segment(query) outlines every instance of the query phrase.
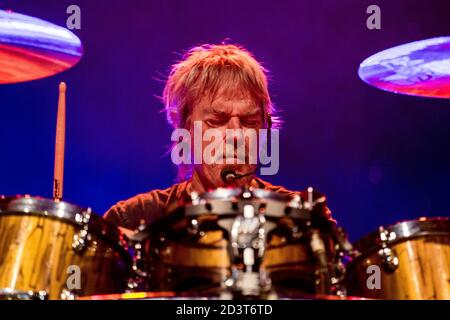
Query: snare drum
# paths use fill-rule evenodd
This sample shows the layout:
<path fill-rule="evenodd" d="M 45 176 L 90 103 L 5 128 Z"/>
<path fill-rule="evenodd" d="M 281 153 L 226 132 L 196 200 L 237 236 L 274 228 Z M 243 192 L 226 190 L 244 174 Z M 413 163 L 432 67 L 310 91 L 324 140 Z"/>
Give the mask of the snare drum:
<path fill-rule="evenodd" d="M 402 222 L 385 228 L 381 227 L 379 231 L 370 234 L 356 243 L 355 247 L 361 254 L 349 263 L 347 270 L 347 279 L 346 284 L 349 294 L 378 299 L 450 299 L 450 220 L 446 218 L 421 218 L 421 219 Z"/>
<path fill-rule="evenodd" d="M 128 274 L 131 267 L 131 259 L 126 249 L 126 241 L 117 228 L 90 211 L 65 202 L 26 196 L 0 197 L 0 299 L 50 299 L 71 298 L 82 295 L 125 292 Z"/>
<path fill-rule="evenodd" d="M 324 244 L 325 261 L 331 265 L 334 261 L 334 243 L 330 234 L 325 227 L 334 222 L 321 220 L 323 228 L 318 227 L 319 223 L 315 220 L 314 211 L 301 208 L 301 199 L 293 199 L 280 194 L 258 189 L 244 192 L 240 189 L 219 189 L 206 193 L 175 210 L 166 217 L 149 227 L 149 237 L 145 242 L 143 248 L 147 260 L 148 286 L 144 289 L 155 291 L 172 291 L 176 292 L 201 289 L 223 285 L 224 281 L 230 277 L 231 267 L 230 241 L 232 241 L 231 228 L 237 217 L 244 215 L 244 206 L 251 206 L 257 214 L 264 217 L 265 222 L 263 231 L 266 235 L 266 243 L 260 269 L 269 275 L 273 287 L 289 288 L 312 294 L 317 293 L 318 289 L 317 281 L 330 281 L 317 278 L 318 262 L 312 252 L 310 244 L 310 231 L 316 227 Z M 322 283 L 325 287 L 329 288 L 329 283 Z M 320 207 L 320 200 L 315 204 Z"/>

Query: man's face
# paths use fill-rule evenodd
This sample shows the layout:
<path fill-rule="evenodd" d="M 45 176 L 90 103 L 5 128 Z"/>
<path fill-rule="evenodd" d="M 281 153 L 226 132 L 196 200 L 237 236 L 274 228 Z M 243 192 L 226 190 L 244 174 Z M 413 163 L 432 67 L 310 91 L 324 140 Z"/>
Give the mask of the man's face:
<path fill-rule="evenodd" d="M 249 161 L 249 145 L 250 139 L 242 139 L 246 132 L 252 129 L 256 134 L 256 141 L 253 139 L 257 151 L 259 130 L 262 128 L 264 123 L 262 110 L 247 93 L 223 92 L 219 91 L 213 102 L 208 95 L 201 99 L 193 108 L 192 114 L 188 119 L 188 126 L 192 139 L 192 150 L 194 150 L 194 123 L 201 120 L 202 128 L 202 138 L 206 130 L 211 129 L 215 129 L 221 133 L 224 149 L 222 159 L 222 163 L 205 164 L 205 160 L 200 164 L 194 164 L 194 174 L 197 174 L 205 189 L 228 186 L 242 186 L 251 182 L 251 176 L 238 179 L 232 184 L 225 184 L 220 176 L 223 169 L 231 169 L 240 174 L 248 173 L 256 170 L 257 166 L 255 161 Z M 238 143 L 245 144 L 245 164 L 237 164 L 237 147 Z M 238 130 L 239 128 L 244 135 L 235 135 L 233 139 L 233 146 L 230 145 L 230 139 L 226 140 L 227 129 Z M 212 141 L 203 141 L 201 148 L 203 156 L 205 149 Z M 230 160 L 230 152 L 225 149 L 227 141 L 229 150 L 233 150 L 231 157 L 234 164 L 229 164 Z"/>

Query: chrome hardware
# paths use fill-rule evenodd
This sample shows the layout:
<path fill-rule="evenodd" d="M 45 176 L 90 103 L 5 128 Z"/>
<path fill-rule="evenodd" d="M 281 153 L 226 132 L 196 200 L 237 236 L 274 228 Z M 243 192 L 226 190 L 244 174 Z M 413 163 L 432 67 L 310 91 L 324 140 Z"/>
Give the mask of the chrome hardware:
<path fill-rule="evenodd" d="M 71 291 L 68 289 L 66 288 L 62 290 L 61 295 L 61 299 L 64 300 L 75 300 L 77 296 Z"/>
<path fill-rule="evenodd" d="M 317 230 L 313 229 L 310 236 L 310 246 L 313 253 L 317 260 L 318 266 L 315 273 L 316 277 L 316 291 L 320 294 L 330 294 L 331 290 L 330 283 L 331 283 L 330 272 L 328 265 L 327 252 L 323 241 L 320 234 Z"/>
<path fill-rule="evenodd" d="M 48 300 L 49 298 L 48 293 L 44 290 L 40 290 L 42 291 L 39 291 L 34 295 L 37 300 Z"/>
<path fill-rule="evenodd" d="M 198 205 L 200 202 L 200 198 L 198 193 L 194 191 L 192 191 L 190 195 L 191 199 L 193 205 Z"/>
<path fill-rule="evenodd" d="M 16 290 L 8 288 L 4 289 L 0 289 L 0 300 L 47 300 L 49 299 L 48 294 L 45 290 L 37 291 L 38 292 L 32 291 L 26 291 Z"/>
<path fill-rule="evenodd" d="M 4 289 L 0 289 L 0 300 L 48 300 L 48 295 L 47 291 L 43 290 L 39 291 L 26 291 L 16 290 L 8 288 Z"/>
<path fill-rule="evenodd" d="M 307 210 L 312 210 L 314 207 L 315 203 L 313 197 L 313 189 L 312 187 L 308 187 L 307 190 L 307 201 L 303 203 L 303 208 Z"/>
<path fill-rule="evenodd" d="M 288 204 L 289 207 L 295 208 L 302 209 L 303 205 L 302 204 L 302 200 L 300 196 L 301 195 L 296 194 L 291 200 Z"/>
<path fill-rule="evenodd" d="M 231 273 L 231 277 L 225 280 L 225 286 L 233 292 L 245 296 L 258 296 L 262 293 L 268 292 L 271 287 L 271 282 L 269 277 L 265 271 L 261 269 L 262 260 L 266 249 L 266 233 L 264 229 L 265 217 L 261 214 L 255 214 L 255 208 L 248 204 L 243 206 L 243 215 L 236 217 L 231 229 L 230 254 L 231 264 L 232 268 Z"/>
<path fill-rule="evenodd" d="M 242 193 L 242 197 L 245 199 L 250 199 L 252 195 L 250 191 L 247 190 Z"/>
<path fill-rule="evenodd" d="M 127 288 L 125 291 L 126 293 L 130 293 L 142 291 L 146 290 L 146 284 L 143 278 L 141 278 L 137 276 L 133 277 L 129 277 L 127 280 Z"/>
<path fill-rule="evenodd" d="M 379 250 L 378 254 L 379 254 L 382 260 L 384 269 L 387 272 L 391 273 L 395 271 L 398 268 L 399 264 L 399 260 L 397 256 L 395 251 L 390 248 L 386 247 Z"/>
<path fill-rule="evenodd" d="M 399 264 L 399 260 L 395 250 L 388 247 L 388 244 L 396 239 L 396 232 L 390 232 L 386 230 L 381 226 L 379 229 L 379 233 L 381 242 L 381 249 L 377 252 L 381 258 L 383 265 L 384 270 L 389 273 L 393 272 L 398 268 Z"/>
<path fill-rule="evenodd" d="M 90 208 L 89 207 L 86 211 L 82 212 L 81 216 L 77 216 L 77 222 L 79 222 L 82 226 L 81 230 L 77 233 L 74 235 L 73 240 L 72 247 L 75 251 L 80 253 L 84 250 L 86 246 L 88 241 L 90 240 L 90 236 L 88 231 L 90 218 L 91 218 L 91 214 L 92 212 Z"/>
<path fill-rule="evenodd" d="M 145 271 L 145 260 L 143 257 L 143 252 L 142 243 L 138 242 L 134 244 L 134 253 L 132 269 L 137 276 L 141 278 L 145 278 L 148 276 L 147 272 L 143 271 L 144 269 Z"/>
<path fill-rule="evenodd" d="M 340 297 L 345 297 L 347 294 L 345 283 L 344 284 L 345 278 L 346 268 L 344 262 L 343 264 L 342 257 L 344 256 L 343 254 L 338 257 L 336 262 L 333 265 L 331 281 L 331 293 Z"/>
<path fill-rule="evenodd" d="M 148 277 L 148 273 L 143 270 L 146 270 L 146 262 L 144 258 L 143 251 L 143 242 L 135 239 L 129 243 L 133 248 L 133 257 L 132 268 L 133 274 L 128 278 L 127 283 L 127 292 L 134 292 L 138 290 L 143 286 L 144 280 Z M 144 232 L 147 227 L 145 220 L 141 219 L 139 222 L 139 225 L 135 233 Z M 160 242 L 164 241 L 164 238 L 161 237 Z M 157 250 L 156 246 L 153 250 Z"/>
<path fill-rule="evenodd" d="M 188 227 L 188 231 L 192 236 L 196 236 L 199 235 L 199 224 L 197 219 L 191 219 Z"/>

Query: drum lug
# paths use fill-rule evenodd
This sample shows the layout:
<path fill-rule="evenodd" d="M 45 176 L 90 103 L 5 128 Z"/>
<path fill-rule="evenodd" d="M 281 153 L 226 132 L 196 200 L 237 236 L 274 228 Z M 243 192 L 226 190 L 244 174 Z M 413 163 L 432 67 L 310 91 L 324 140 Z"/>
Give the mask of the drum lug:
<path fill-rule="evenodd" d="M 378 253 L 382 259 L 384 270 L 389 273 L 395 272 L 399 266 L 399 260 L 394 250 L 390 249 L 392 248 L 385 247 L 385 248 L 380 249 Z"/>
<path fill-rule="evenodd" d="M 390 232 L 386 230 L 381 226 L 379 229 L 379 233 L 381 242 L 381 249 L 377 252 L 381 258 L 383 265 L 384 270 L 389 273 L 393 272 L 398 269 L 399 264 L 399 260 L 395 251 L 387 246 L 392 241 L 396 239 L 396 235 L 395 232 Z"/>
<path fill-rule="evenodd" d="M 300 195 L 296 194 L 291 200 L 288 204 L 289 208 L 290 207 L 301 209 L 303 208 L 302 201 Z"/>
<path fill-rule="evenodd" d="M 86 248 L 87 243 L 90 239 L 90 236 L 88 231 L 89 223 L 91 216 L 91 210 L 90 208 L 88 209 L 82 213 L 80 221 L 82 228 L 79 232 L 74 235 L 73 240 L 72 247 L 75 251 L 80 253 L 81 252 Z"/>
<path fill-rule="evenodd" d="M 133 242 L 133 248 L 134 250 L 132 267 L 133 275 L 129 278 L 127 283 L 128 291 L 134 292 L 144 286 L 143 285 L 144 279 L 148 278 L 148 273 L 143 270 L 146 270 L 146 265 L 145 260 L 143 254 L 143 244 L 141 241 Z M 141 232 L 145 230 L 146 226 L 145 220 L 141 220 L 137 231 Z"/>
<path fill-rule="evenodd" d="M 134 250 L 133 265 L 132 267 L 133 271 L 138 278 L 145 278 L 148 276 L 147 272 L 143 271 L 145 268 L 145 263 L 142 250 L 142 243 L 138 242 L 134 244 Z"/>
<path fill-rule="evenodd" d="M 346 264 L 348 261 L 359 256 L 359 252 L 355 250 L 350 242 L 349 242 L 347 234 L 342 227 L 334 227 L 332 232 L 333 232 L 335 240 L 335 247 L 334 245 L 335 254 L 332 271 L 331 284 L 331 293 L 340 297 L 347 297 L 347 292 L 345 284 L 346 272 L 347 271 Z"/>
<path fill-rule="evenodd" d="M 4 289 L 0 289 L 0 300 L 5 300 L 3 299 L 10 300 L 48 300 L 49 298 L 48 292 L 44 290 L 38 291 L 26 291 L 16 290 L 8 288 Z"/>
<path fill-rule="evenodd" d="M 48 300 L 49 298 L 48 292 L 44 290 L 42 290 L 35 293 L 35 295 L 36 299 L 41 300 Z"/>
<path fill-rule="evenodd" d="M 188 228 L 188 232 L 190 235 L 195 237 L 199 235 L 199 224 L 197 219 L 191 219 Z"/>
<path fill-rule="evenodd" d="M 346 268 L 345 265 L 342 260 L 344 254 L 341 254 L 336 261 L 333 266 L 333 275 L 330 280 L 331 282 L 331 293 L 340 297 L 346 297 L 347 295 L 347 291 L 344 283 L 345 283 Z"/>
<path fill-rule="evenodd" d="M 70 290 L 66 288 L 62 290 L 61 295 L 61 299 L 64 300 L 75 300 L 77 296 L 76 294 L 75 294 Z"/>
<path fill-rule="evenodd" d="M 198 205 L 200 202 L 200 198 L 198 193 L 194 191 L 192 191 L 190 195 L 191 199 L 193 205 Z"/>
<path fill-rule="evenodd" d="M 324 242 L 318 230 L 312 228 L 310 236 L 310 246 L 313 253 L 317 261 L 317 269 L 315 270 L 316 282 L 315 280 L 317 293 L 322 294 L 330 294 L 331 288 L 331 282 L 330 271 L 328 267 L 328 263 L 327 254 Z"/>
<path fill-rule="evenodd" d="M 313 209 L 315 204 L 313 198 L 313 191 L 314 191 L 312 187 L 308 187 L 307 190 L 307 200 L 303 205 L 304 209 L 308 210 L 312 210 Z"/>

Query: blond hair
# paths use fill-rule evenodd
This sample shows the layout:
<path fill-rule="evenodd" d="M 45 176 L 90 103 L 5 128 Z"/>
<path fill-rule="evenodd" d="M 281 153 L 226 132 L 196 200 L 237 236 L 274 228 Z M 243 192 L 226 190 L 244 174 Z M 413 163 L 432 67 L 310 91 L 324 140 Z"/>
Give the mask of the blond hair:
<path fill-rule="evenodd" d="M 247 94 L 262 108 L 265 125 L 270 124 L 272 128 L 279 128 L 281 121 L 276 114 L 276 109 L 271 101 L 268 89 L 268 71 L 255 59 L 251 53 L 241 46 L 228 44 L 213 45 L 205 44 L 193 48 L 186 52 L 181 61 L 173 65 L 169 74 L 163 93 L 163 100 L 168 121 L 174 129 L 181 128 L 186 128 L 188 120 L 196 103 L 203 97 L 207 96 L 213 101 L 220 89 Z M 181 164 L 178 168 L 178 178 L 182 180 L 187 178 L 191 172 L 191 168 Z"/>
<path fill-rule="evenodd" d="M 185 128 L 187 120 L 195 104 L 202 96 L 207 95 L 213 100 L 220 88 L 224 89 L 239 90 L 249 94 L 262 108 L 265 119 L 267 114 L 271 114 L 272 127 L 277 129 L 281 121 L 275 114 L 276 110 L 271 101 L 268 89 L 267 71 L 253 56 L 250 52 L 240 46 L 228 44 L 215 45 L 205 44 L 191 49 L 184 55 L 182 60 L 172 66 L 170 73 L 163 92 L 163 100 L 168 121 L 174 128 Z"/>

